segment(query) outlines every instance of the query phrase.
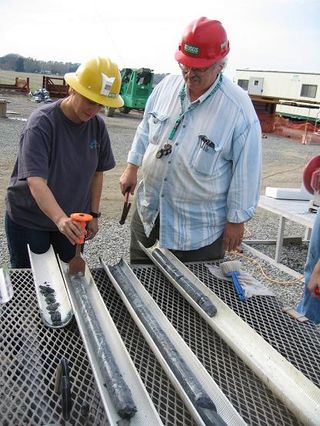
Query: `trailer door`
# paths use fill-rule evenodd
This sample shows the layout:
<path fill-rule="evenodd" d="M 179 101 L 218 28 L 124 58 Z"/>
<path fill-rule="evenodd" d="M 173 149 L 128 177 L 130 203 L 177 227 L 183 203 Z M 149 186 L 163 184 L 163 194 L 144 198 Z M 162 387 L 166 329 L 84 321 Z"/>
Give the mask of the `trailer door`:
<path fill-rule="evenodd" d="M 263 90 L 264 78 L 258 77 L 250 77 L 249 80 L 248 91 L 249 95 L 260 95 L 260 97 L 263 93 Z"/>

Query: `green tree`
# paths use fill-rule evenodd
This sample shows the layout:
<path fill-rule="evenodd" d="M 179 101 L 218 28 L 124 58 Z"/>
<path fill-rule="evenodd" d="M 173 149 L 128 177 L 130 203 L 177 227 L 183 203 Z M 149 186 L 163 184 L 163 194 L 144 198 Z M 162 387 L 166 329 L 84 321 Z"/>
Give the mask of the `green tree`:
<path fill-rule="evenodd" d="M 19 72 L 23 72 L 25 71 L 24 66 L 24 58 L 22 57 L 18 57 L 18 59 L 16 61 L 15 71 Z"/>

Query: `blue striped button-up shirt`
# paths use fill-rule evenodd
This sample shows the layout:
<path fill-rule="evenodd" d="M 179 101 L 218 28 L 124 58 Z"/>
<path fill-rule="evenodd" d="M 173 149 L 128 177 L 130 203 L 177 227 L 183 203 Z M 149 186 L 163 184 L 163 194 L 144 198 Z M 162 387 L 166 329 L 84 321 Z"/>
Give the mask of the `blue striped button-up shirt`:
<path fill-rule="evenodd" d="M 142 167 L 142 178 L 137 191 L 137 206 L 147 237 L 150 233 L 159 213 L 160 217 L 160 229 L 159 242 L 161 247 L 179 250 L 194 250 L 213 243 L 222 233 L 226 222 L 240 223 L 248 221 L 254 214 L 259 199 L 261 166 L 261 131 L 259 122 L 250 99 L 242 89 L 223 76 L 221 82 L 217 81 L 196 101 L 190 104 L 187 95 L 184 100 L 181 94 L 185 82 L 181 76 L 167 76 L 155 88 L 148 100 L 143 119 L 138 128 L 128 158 L 128 162 Z M 166 143 L 178 117 L 182 111 L 183 117 L 172 140 L 172 153 L 157 159 L 156 154 Z"/>

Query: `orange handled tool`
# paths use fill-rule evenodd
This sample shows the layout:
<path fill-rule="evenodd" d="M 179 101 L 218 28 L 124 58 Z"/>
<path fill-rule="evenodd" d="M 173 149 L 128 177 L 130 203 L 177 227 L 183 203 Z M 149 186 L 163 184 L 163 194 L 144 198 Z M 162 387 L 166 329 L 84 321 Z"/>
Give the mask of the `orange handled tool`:
<path fill-rule="evenodd" d="M 75 275 L 79 274 L 84 275 L 85 271 L 85 262 L 81 256 L 81 245 L 84 244 L 86 223 L 92 220 L 94 218 L 90 214 L 80 213 L 74 213 L 70 216 L 73 221 L 77 221 L 81 225 L 82 229 L 82 236 L 78 239 L 76 247 L 76 252 L 75 256 L 69 263 L 69 275 Z"/>
<path fill-rule="evenodd" d="M 82 213 L 74 213 L 70 216 L 72 220 L 77 222 L 81 225 L 82 229 L 82 234 L 79 238 L 77 242 L 77 244 L 83 244 L 85 239 L 85 233 L 86 223 L 92 220 L 93 218 L 90 214 Z"/>
<path fill-rule="evenodd" d="M 320 291 L 319 287 L 316 287 L 315 290 L 315 294 L 319 296 L 320 296 Z"/>

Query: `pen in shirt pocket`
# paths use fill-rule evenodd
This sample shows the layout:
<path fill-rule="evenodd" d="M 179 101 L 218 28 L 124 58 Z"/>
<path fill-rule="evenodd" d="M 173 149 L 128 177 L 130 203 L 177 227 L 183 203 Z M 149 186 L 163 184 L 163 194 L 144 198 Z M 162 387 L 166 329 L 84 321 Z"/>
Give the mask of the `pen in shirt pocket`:
<path fill-rule="evenodd" d="M 205 151 L 206 151 L 211 147 L 213 149 L 215 149 L 215 145 L 213 141 L 210 140 L 207 136 L 203 135 L 199 135 L 200 147 L 202 149 Z"/>

